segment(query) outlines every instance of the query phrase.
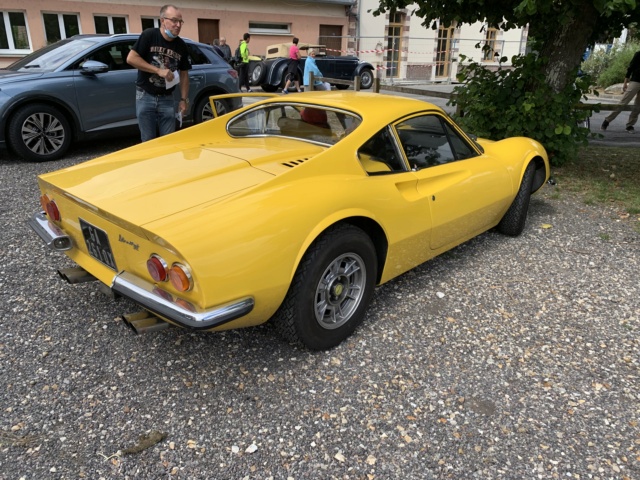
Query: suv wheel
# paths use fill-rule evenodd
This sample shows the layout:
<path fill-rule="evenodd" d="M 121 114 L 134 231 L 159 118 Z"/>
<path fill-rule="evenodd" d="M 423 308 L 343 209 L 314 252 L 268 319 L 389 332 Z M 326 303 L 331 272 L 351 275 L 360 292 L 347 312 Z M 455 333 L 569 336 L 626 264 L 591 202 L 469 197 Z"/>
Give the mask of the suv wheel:
<path fill-rule="evenodd" d="M 214 117 L 209 100 L 209 96 L 205 95 L 197 104 L 194 113 L 194 120 L 196 124 L 201 123 L 205 121 L 213 119 Z M 228 103 L 224 100 L 214 100 L 218 116 L 223 115 L 231 111 Z"/>
<path fill-rule="evenodd" d="M 10 118 L 8 133 L 8 142 L 12 150 L 27 161 L 41 162 L 55 160 L 62 157 L 70 147 L 71 141 L 71 127 L 65 116 L 57 108 L 43 104 L 32 104 L 21 108 Z"/>

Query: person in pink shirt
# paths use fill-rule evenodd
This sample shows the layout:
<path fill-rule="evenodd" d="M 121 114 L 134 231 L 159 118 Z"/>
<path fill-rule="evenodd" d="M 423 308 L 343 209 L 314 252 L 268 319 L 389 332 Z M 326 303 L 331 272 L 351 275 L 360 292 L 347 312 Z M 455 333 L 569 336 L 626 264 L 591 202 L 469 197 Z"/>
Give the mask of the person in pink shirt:
<path fill-rule="evenodd" d="M 288 89 L 291 83 L 294 82 L 297 92 L 301 92 L 300 87 L 300 81 L 298 67 L 298 63 L 301 57 L 300 52 L 298 45 L 299 40 L 296 36 L 293 39 L 293 44 L 290 48 L 289 53 L 289 62 L 286 75 L 287 75 L 287 80 L 283 91 L 284 95 L 289 93 Z"/>

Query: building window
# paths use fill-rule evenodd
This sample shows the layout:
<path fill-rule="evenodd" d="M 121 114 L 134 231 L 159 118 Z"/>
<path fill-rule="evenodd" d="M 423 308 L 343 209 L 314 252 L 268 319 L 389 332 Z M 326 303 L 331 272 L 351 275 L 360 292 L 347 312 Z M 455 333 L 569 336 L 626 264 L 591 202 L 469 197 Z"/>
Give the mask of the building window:
<path fill-rule="evenodd" d="M 24 50 L 29 51 L 31 50 L 28 31 L 25 16 L 23 12 L 14 12 L 0 11 L 1 16 L 0 20 L 0 50 L 6 50 L 11 51 Z"/>
<path fill-rule="evenodd" d="M 402 34 L 404 18 L 403 14 L 396 12 L 389 17 L 389 24 L 387 28 L 387 47 L 386 58 L 387 76 L 392 77 L 398 77 L 400 68 L 400 59 Z"/>
<path fill-rule="evenodd" d="M 437 77 L 448 77 L 450 73 L 451 59 L 452 42 L 454 34 L 454 27 L 445 27 L 441 25 L 438 30 L 435 75 Z"/>
<path fill-rule="evenodd" d="M 157 17 L 141 17 L 141 21 L 142 29 L 143 31 L 150 28 L 158 28 L 160 27 L 159 18 Z"/>
<path fill-rule="evenodd" d="M 498 30 L 495 28 L 487 28 L 485 38 L 485 42 L 482 48 L 483 52 L 482 61 L 497 61 L 499 56 L 499 52 L 497 52 L 497 36 Z"/>
<path fill-rule="evenodd" d="M 94 18 L 96 33 L 101 34 L 115 34 L 128 33 L 128 26 L 126 17 L 113 16 L 106 16 L 96 15 Z"/>
<path fill-rule="evenodd" d="M 43 19 L 47 44 L 51 44 L 63 39 L 76 35 L 80 33 L 78 14 L 47 13 L 43 13 Z"/>
<path fill-rule="evenodd" d="M 291 24 L 287 23 L 273 23 L 253 22 L 249 22 L 249 33 L 254 34 L 262 34 L 291 35 Z"/>

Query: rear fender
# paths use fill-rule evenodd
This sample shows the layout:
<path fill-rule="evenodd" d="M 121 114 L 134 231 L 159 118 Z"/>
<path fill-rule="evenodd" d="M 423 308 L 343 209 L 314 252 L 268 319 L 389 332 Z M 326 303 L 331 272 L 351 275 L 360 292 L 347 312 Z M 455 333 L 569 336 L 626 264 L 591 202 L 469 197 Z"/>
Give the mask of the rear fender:
<path fill-rule="evenodd" d="M 265 83 L 274 86 L 280 86 L 283 82 L 288 65 L 288 59 L 284 59 L 280 58 L 275 60 L 269 65 L 269 69 L 267 73 L 267 77 Z"/>

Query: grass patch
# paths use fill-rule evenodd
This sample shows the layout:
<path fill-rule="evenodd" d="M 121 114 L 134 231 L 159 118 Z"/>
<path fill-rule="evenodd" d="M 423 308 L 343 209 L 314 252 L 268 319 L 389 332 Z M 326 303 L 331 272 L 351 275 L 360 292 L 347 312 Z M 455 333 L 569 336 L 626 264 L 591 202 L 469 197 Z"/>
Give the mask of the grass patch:
<path fill-rule="evenodd" d="M 562 166 L 552 168 L 552 174 L 557 182 L 557 187 L 560 192 L 568 192 L 579 195 L 586 204 L 590 205 L 601 204 L 608 204 L 634 218 L 634 229 L 640 233 L 640 152 L 635 148 L 590 146 L 580 151 L 577 159 Z"/>

